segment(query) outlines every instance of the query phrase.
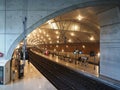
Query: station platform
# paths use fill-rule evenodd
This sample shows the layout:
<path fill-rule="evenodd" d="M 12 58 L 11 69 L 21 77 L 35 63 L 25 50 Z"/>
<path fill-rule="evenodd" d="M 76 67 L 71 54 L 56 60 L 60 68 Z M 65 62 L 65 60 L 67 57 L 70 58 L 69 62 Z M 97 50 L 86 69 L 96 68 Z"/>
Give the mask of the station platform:
<path fill-rule="evenodd" d="M 26 60 L 24 71 L 24 77 L 20 79 L 17 79 L 17 74 L 15 80 L 10 82 L 11 83 L 9 83 L 5 85 L 0 85 L 0 90 L 57 90 L 43 75 L 30 63 L 28 64 Z"/>
<path fill-rule="evenodd" d="M 39 55 L 49 59 L 50 60 L 54 61 L 55 62 L 68 67 L 76 71 L 84 73 L 87 75 L 91 75 L 97 77 L 99 77 L 99 66 L 97 65 L 95 65 L 87 63 L 87 64 L 86 66 L 83 62 L 81 65 L 80 61 L 78 64 L 78 61 L 76 65 L 74 62 L 69 63 L 71 62 L 69 62 L 64 60 L 59 59 L 58 56 L 54 56 L 54 57 L 51 55 L 47 56 L 40 53 L 34 50 L 31 50 L 34 52 Z"/>
<path fill-rule="evenodd" d="M 48 57 L 52 59 L 49 59 L 58 63 L 68 67 L 76 71 L 80 72 L 84 72 L 84 73 L 93 75 L 97 77 L 99 77 L 99 66 L 86 63 L 88 64 L 86 66 L 83 62 L 82 64 L 80 63 L 75 64 L 75 63 L 66 62 L 66 61 L 58 59 L 58 57 L 54 57 L 50 56 Z"/>
<path fill-rule="evenodd" d="M 14 81 L 12 81 L 9 83 L 5 85 L 0 85 L 0 90 L 57 90 L 55 86 L 47 79 L 30 63 L 28 65 L 28 61 L 26 61 L 24 71 L 24 77 L 20 79 L 16 78 L 18 77 L 16 74 L 16 77 Z M 65 60 L 61 60 L 56 56 L 53 57 L 52 55 L 48 56 L 42 54 L 38 52 L 34 51 L 36 54 L 40 54 L 39 55 L 49 59 L 50 60 L 51 60 L 57 63 L 68 67 L 76 71 L 86 75 L 93 78 L 93 77 L 99 79 L 99 68 L 96 64 L 95 67 L 94 69 L 94 65 L 90 64 L 86 65 L 88 66 L 82 65 L 77 63 L 77 64 L 64 61 Z M 109 83 L 110 84 L 108 85 L 113 85 L 113 83 L 110 83 L 107 81 L 104 80 L 103 82 L 105 81 L 105 83 Z"/>
<path fill-rule="evenodd" d="M 117 90 L 119 90 L 120 88 L 120 82 L 116 81 L 106 77 L 101 77 L 99 74 L 99 67 L 100 66 L 91 64 L 83 65 L 82 65 L 79 63 L 80 64 L 76 63 L 78 64 L 67 62 L 68 61 L 61 60 L 56 56 L 53 57 L 52 55 L 47 56 L 40 53 L 36 51 L 32 50 L 33 52 L 41 56 L 49 59 L 50 60 L 55 62 L 59 64 L 67 67 L 73 70 L 78 72 L 79 73 L 89 77 L 94 78 L 94 79 L 102 82 L 108 84 L 117 88 Z"/>

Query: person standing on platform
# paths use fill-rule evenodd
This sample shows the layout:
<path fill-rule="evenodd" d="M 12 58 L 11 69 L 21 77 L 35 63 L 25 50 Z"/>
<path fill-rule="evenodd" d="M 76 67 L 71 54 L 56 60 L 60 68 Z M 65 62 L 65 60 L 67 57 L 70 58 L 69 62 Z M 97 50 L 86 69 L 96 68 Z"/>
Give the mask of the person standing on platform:
<path fill-rule="evenodd" d="M 15 80 L 15 70 L 13 70 L 12 75 L 12 79 L 14 83 Z"/>

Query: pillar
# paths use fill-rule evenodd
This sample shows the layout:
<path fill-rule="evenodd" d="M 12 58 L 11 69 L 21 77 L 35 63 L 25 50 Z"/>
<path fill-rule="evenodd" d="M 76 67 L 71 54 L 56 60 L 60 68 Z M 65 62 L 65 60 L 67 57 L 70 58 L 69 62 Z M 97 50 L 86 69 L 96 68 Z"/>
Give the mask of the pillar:
<path fill-rule="evenodd" d="M 119 71 L 120 65 L 120 11 L 118 7 L 114 7 L 116 8 L 113 8 L 104 12 L 103 12 L 98 15 L 100 23 L 101 28 L 100 33 L 100 54 L 101 52 L 100 61 L 100 75 L 111 78 L 112 79 L 116 80 L 120 80 L 120 69 Z"/>

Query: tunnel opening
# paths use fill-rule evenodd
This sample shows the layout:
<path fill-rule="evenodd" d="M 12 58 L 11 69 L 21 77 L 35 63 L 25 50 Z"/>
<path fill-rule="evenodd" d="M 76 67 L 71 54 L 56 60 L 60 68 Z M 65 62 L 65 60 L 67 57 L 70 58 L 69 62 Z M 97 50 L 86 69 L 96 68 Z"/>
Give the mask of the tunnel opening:
<path fill-rule="evenodd" d="M 37 52 L 49 57 L 57 58 L 56 62 L 63 61 L 65 64 L 65 66 L 68 66 L 68 64 L 66 64 L 66 62 L 74 65 L 82 67 L 80 70 L 87 73 L 92 74 L 98 77 L 100 73 L 99 71 L 100 69 L 100 28 L 98 14 L 108 10 L 112 8 L 114 8 L 114 6 L 107 8 L 109 7 L 103 7 L 98 6 L 100 7 L 89 7 L 75 10 L 71 12 L 69 12 L 54 18 L 41 25 L 34 30 L 28 35 L 26 39 L 27 43 L 27 47 L 30 47 L 32 50 L 37 51 Z M 24 45 L 22 44 L 23 45 L 19 47 L 21 47 Z"/>
<path fill-rule="evenodd" d="M 99 17 L 98 15 L 103 12 L 104 12 L 113 8 L 115 8 L 115 6 L 108 6 L 110 7 L 102 6 L 96 6 L 92 7 L 89 7 L 77 9 L 73 11 L 68 12 L 49 20 L 45 23 L 41 25 L 35 29 L 26 37 L 27 47 L 30 48 L 31 48 L 38 52 L 51 57 L 55 57 L 58 58 L 57 60 L 66 62 L 73 64 L 81 68 L 80 70 L 96 76 L 98 77 L 100 73 L 100 30 Z M 17 51 L 18 52 L 22 52 L 23 42 L 22 40 L 21 42 L 15 50 L 14 53 Z M 18 57 L 16 58 L 20 58 L 20 59 L 22 58 Z M 65 64 L 66 66 L 68 65 L 66 64 Z"/>
<path fill-rule="evenodd" d="M 103 75 L 103 79 L 110 78 L 110 82 L 114 80 L 113 84 L 118 84 L 120 79 L 119 65 L 119 58 L 120 60 L 119 51 L 119 44 L 120 40 L 119 36 L 120 34 L 119 30 L 120 22 L 120 13 L 119 0 L 111 1 L 104 0 L 100 1 L 99 0 L 91 1 L 83 1 L 85 2 L 79 1 L 77 2 L 70 0 L 75 3 L 67 3 L 67 1 L 55 2 L 53 8 L 49 8 L 54 3 L 46 3 L 46 1 L 37 1 L 33 4 L 33 2 L 25 0 L 27 1 L 20 1 L 22 5 L 19 6 L 21 7 L 14 5 L 19 3 L 12 1 L 9 2 L 5 1 L 4 5 L 1 3 L 2 7 L 4 6 L 1 17 L 3 21 L 1 31 L 1 50 L 2 54 L 0 60 L 4 59 L 6 60 L 1 61 L 0 72 L 0 84 L 6 84 L 9 80 L 9 74 L 13 75 L 16 72 L 23 72 L 25 63 L 29 59 L 23 60 L 21 53 L 22 49 L 24 45 L 22 39 L 27 40 L 24 42 L 27 42 L 26 49 L 30 48 L 31 51 L 35 52 L 53 59 L 55 58 L 55 62 L 60 63 L 58 62 L 63 62 L 66 67 L 70 66 L 74 66 L 79 68 L 84 74 L 84 72 L 98 76 Z M 22 29 L 22 23 L 24 16 L 28 19 L 28 25 L 27 23 L 26 34 Z M 39 4 L 46 4 L 41 8 Z M 63 7 L 56 6 L 59 3 Z M 27 38 L 23 37 L 28 34 Z M 20 43 L 16 48 L 16 46 L 20 41 Z M 24 49 L 22 53 L 26 51 Z M 11 67 L 11 73 L 9 70 Z M 34 31 L 31 33 L 29 32 Z"/>
<path fill-rule="evenodd" d="M 81 66 L 82 65 L 84 66 L 83 71 L 88 72 L 92 70 L 93 71 L 89 73 L 92 74 L 96 75 L 94 76 L 99 76 L 100 60 L 100 30 L 99 19 L 98 14 L 108 10 L 114 7 L 114 6 L 107 7 L 103 6 L 99 6 L 95 7 L 89 7 L 78 9 L 75 10 L 61 15 L 54 18 L 41 25 L 31 32 L 27 37 L 27 45 L 31 47 L 43 54 L 46 55 L 54 57 L 58 57 L 57 58 L 66 62 Z M 91 68 L 91 70 L 90 70 L 86 68 Z"/>

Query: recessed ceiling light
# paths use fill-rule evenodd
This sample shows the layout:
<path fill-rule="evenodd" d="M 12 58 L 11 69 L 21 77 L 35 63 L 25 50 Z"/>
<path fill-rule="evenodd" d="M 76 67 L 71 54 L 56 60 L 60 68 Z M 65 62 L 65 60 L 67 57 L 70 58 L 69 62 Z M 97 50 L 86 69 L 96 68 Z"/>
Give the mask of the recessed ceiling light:
<path fill-rule="evenodd" d="M 64 49 L 62 49 L 62 52 L 64 52 Z"/>
<path fill-rule="evenodd" d="M 57 31 L 54 33 L 59 34 L 59 32 Z"/>
<path fill-rule="evenodd" d="M 76 18 L 78 18 L 78 20 L 82 20 L 84 17 L 80 15 Z"/>
<path fill-rule="evenodd" d="M 59 40 L 57 40 L 57 43 L 59 43 Z"/>
<path fill-rule="evenodd" d="M 51 23 L 50 19 L 47 23 L 50 24 L 51 24 Z"/>
<path fill-rule="evenodd" d="M 28 34 L 30 35 L 27 35 L 27 39 L 28 38 L 32 35 Z"/>
<path fill-rule="evenodd" d="M 75 35 L 73 32 L 69 34 L 72 36 L 76 36 Z"/>
<path fill-rule="evenodd" d="M 95 39 L 92 35 L 90 38 L 91 41 L 95 40 Z"/>
<path fill-rule="evenodd" d="M 54 29 L 58 29 L 57 25 L 55 24 L 57 23 L 52 23 L 52 28 Z"/>
<path fill-rule="evenodd" d="M 55 47 L 54 50 L 55 51 L 56 51 Z"/>
<path fill-rule="evenodd" d="M 70 40 L 69 38 L 68 42 L 72 42 L 71 38 Z"/>
<path fill-rule="evenodd" d="M 82 48 L 85 48 L 85 45 L 82 45 Z"/>
<path fill-rule="evenodd" d="M 46 36 L 49 37 L 48 33 Z"/>
<path fill-rule="evenodd" d="M 51 40 L 51 38 L 47 38 L 50 40 Z"/>
<path fill-rule="evenodd" d="M 99 58 L 100 56 L 100 52 L 99 51 L 97 55 L 98 55 Z"/>
<path fill-rule="evenodd" d="M 43 36 L 41 36 L 41 39 L 43 39 Z"/>
<path fill-rule="evenodd" d="M 58 48 L 58 45 L 55 46 Z"/>
<path fill-rule="evenodd" d="M 45 30 L 43 33 L 44 34 L 46 34 Z"/>
<path fill-rule="evenodd" d="M 57 40 L 59 37 L 60 36 L 57 36 Z"/>
<path fill-rule="evenodd" d="M 68 45 L 66 45 L 66 48 L 68 48 Z"/>

